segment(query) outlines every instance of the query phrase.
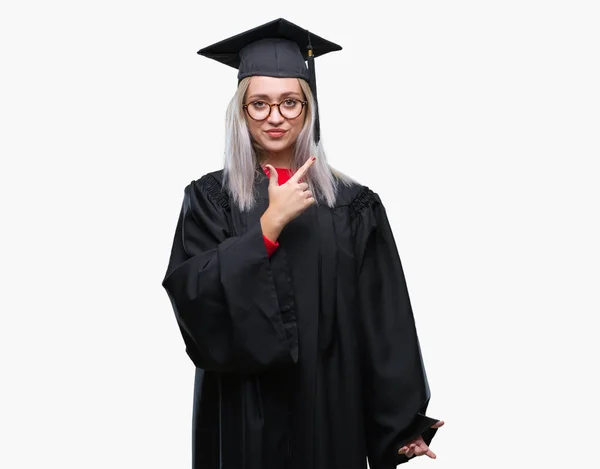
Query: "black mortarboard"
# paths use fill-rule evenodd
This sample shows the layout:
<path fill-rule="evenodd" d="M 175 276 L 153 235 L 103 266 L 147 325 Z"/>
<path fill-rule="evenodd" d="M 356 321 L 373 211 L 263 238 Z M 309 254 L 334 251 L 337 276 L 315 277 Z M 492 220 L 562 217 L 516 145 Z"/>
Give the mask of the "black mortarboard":
<path fill-rule="evenodd" d="M 340 51 L 342 47 L 310 32 L 282 18 L 272 21 L 199 50 L 198 54 L 211 58 L 231 67 L 238 69 L 238 81 L 249 76 L 296 77 L 307 81 L 316 100 L 317 96 L 314 58 L 333 51 Z M 315 127 L 315 141 L 319 142 L 320 134 L 318 114 L 317 109 Z M 308 68 L 305 62 L 308 61 Z"/>

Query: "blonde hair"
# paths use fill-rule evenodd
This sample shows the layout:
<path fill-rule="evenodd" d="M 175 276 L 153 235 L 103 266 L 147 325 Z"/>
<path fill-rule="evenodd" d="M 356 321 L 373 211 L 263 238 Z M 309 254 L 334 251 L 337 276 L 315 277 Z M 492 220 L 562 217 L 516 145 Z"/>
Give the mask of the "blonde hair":
<path fill-rule="evenodd" d="M 241 80 L 236 91 L 227 108 L 226 115 L 225 149 L 224 154 L 224 184 L 241 211 L 249 210 L 254 206 L 256 201 L 253 189 L 256 165 L 261 162 L 261 149 L 251 138 L 243 108 L 244 98 L 252 77 L 248 77 Z M 308 184 L 316 204 L 323 203 L 334 208 L 339 184 L 348 185 L 356 184 L 355 180 L 328 165 L 322 143 L 314 144 L 315 100 L 308 84 L 305 80 L 298 79 L 299 83 L 308 103 L 308 109 L 302 129 L 296 140 L 294 155 L 290 164 L 291 171 L 296 171 L 307 161 L 310 156 L 317 156 L 316 160 L 304 179 Z"/>

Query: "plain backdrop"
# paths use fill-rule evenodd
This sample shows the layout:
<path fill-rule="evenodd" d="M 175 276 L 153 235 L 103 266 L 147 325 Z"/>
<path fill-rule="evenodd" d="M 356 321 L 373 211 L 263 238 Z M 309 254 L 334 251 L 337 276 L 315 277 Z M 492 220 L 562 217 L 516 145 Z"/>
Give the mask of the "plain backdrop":
<path fill-rule="evenodd" d="M 321 2 L 84 1 L 5 1 L 0 8 L 0 182 L 2 217 L 0 323 L 0 468 L 189 468 L 191 464 L 191 424 L 193 371 L 162 283 L 185 184 L 222 167 L 225 108 L 237 85 L 236 71 L 195 54 L 200 48 L 281 16 L 343 46 L 343 50 L 316 59 L 323 140 L 330 164 L 378 192 L 386 206 L 404 267 L 432 393 L 428 415 L 447 421 L 431 444 L 438 460 L 422 457 L 410 462 L 412 468 L 599 467 L 592 447 L 598 440 L 598 349 L 599 281 L 600 33 L 597 1 L 479 1 Z"/>

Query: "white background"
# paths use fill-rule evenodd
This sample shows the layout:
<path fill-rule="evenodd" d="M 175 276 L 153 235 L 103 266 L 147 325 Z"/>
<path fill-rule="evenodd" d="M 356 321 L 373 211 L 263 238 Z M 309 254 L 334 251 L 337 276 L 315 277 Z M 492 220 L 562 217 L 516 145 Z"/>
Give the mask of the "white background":
<path fill-rule="evenodd" d="M 202 47 L 281 16 L 345 47 L 316 61 L 323 136 L 330 164 L 379 192 L 387 208 L 404 265 L 432 391 L 429 415 L 447 421 L 431 444 L 439 459 L 417 458 L 410 467 L 463 468 L 547 467 L 595 468 L 599 413 L 597 396 L 599 287 L 600 28 L 597 1 L 457 1 L 367 2 L 350 7 L 347 2 L 109 1 L 3 2 L 0 12 L 0 129 L 2 229 L 0 468 L 190 468 L 193 365 L 186 355 L 168 298 L 161 286 L 185 184 L 221 166 L 225 107 L 236 87 L 236 71 L 195 54 Z"/>

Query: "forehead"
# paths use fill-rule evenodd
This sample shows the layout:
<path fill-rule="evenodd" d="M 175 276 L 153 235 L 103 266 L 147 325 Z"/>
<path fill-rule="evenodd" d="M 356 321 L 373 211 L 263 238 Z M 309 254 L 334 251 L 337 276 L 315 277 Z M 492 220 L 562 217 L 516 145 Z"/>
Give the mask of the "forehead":
<path fill-rule="evenodd" d="M 286 93 L 297 93 L 302 95 L 302 91 L 298 78 L 282 78 L 263 76 L 252 76 L 247 92 L 247 96 L 256 95 L 264 95 L 275 99 Z"/>

